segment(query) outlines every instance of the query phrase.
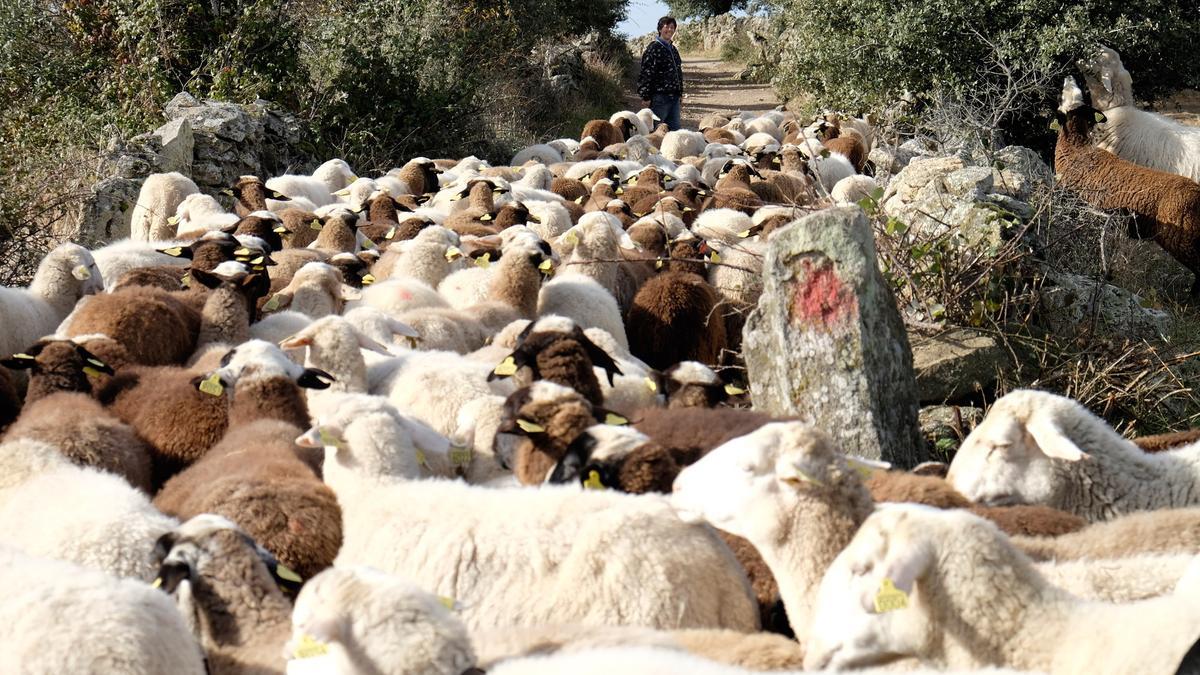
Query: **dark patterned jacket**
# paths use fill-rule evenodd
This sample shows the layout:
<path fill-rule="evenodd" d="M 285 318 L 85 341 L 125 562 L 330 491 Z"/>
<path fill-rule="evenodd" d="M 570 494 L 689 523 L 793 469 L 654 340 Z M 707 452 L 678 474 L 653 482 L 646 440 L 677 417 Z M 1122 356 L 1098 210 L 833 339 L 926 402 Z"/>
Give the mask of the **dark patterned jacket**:
<path fill-rule="evenodd" d="M 682 69 L 681 58 L 675 46 L 655 38 L 646 48 L 642 56 L 640 73 L 638 78 L 637 89 L 639 96 L 644 100 L 649 100 L 654 93 L 678 96 L 682 94 Z"/>

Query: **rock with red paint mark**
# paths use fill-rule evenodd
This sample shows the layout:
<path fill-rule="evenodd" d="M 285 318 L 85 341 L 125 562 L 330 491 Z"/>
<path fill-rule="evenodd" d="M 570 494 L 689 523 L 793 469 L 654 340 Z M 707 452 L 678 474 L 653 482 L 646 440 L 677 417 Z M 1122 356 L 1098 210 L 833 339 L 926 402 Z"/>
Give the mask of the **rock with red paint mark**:
<path fill-rule="evenodd" d="M 893 297 L 879 271 L 871 226 L 860 208 L 851 206 L 823 210 L 794 222 L 773 236 L 764 263 L 764 289 L 757 305 L 745 323 L 743 349 L 755 407 L 776 416 L 799 417 L 836 437 L 845 452 L 909 467 L 929 459 L 918 425 L 918 400 L 910 345 Z"/>

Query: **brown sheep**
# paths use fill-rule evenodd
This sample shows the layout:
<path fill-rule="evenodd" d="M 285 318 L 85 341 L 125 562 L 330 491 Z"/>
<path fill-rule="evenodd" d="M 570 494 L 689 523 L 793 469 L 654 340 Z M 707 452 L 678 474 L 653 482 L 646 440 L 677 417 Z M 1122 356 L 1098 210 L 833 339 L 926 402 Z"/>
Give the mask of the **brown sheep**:
<path fill-rule="evenodd" d="M 463 197 L 469 197 L 469 206 L 465 209 L 453 212 L 442 225 L 462 236 L 486 236 L 495 234 L 499 231 L 494 224 L 494 214 L 495 210 L 493 197 L 496 189 L 491 182 L 484 180 L 471 180 L 459 195 Z"/>
<path fill-rule="evenodd" d="M 1 360 L 0 364 L 10 370 L 29 370 L 29 377 L 24 400 L 26 406 L 54 393 L 65 392 L 79 392 L 91 395 L 92 389 L 89 373 L 113 375 L 111 366 L 81 345 L 69 340 L 43 338 L 20 354 Z"/>
<path fill-rule="evenodd" d="M 588 187 L 583 181 L 571 178 L 561 177 L 554 177 L 551 182 L 550 191 L 562 197 L 565 201 L 574 202 L 578 200 L 586 199 L 590 192 Z"/>
<path fill-rule="evenodd" d="M 155 366 L 181 363 L 191 355 L 195 348 L 201 322 L 200 311 L 179 295 L 159 289 L 141 286 L 131 286 L 112 293 L 96 295 L 78 307 L 65 332 L 67 337 L 91 334 L 102 334 L 110 337 L 123 345 L 134 362 L 144 365 Z"/>
<path fill-rule="evenodd" d="M 855 133 L 847 133 L 843 134 L 838 126 L 829 126 L 823 144 L 829 151 L 840 153 L 847 157 L 856 172 L 861 172 L 866 162 L 868 154 L 868 149 L 859 135 Z"/>
<path fill-rule="evenodd" d="M 684 272 L 666 271 L 648 280 L 636 293 L 627 314 L 626 324 L 631 353 L 652 367 L 661 370 L 681 361 L 693 360 L 708 364 L 718 364 L 722 350 L 727 346 L 724 323 L 719 308 L 721 300 L 715 289 L 699 276 Z"/>
<path fill-rule="evenodd" d="M 259 420 L 230 430 L 221 441 L 196 462 L 167 481 L 154 499 L 154 505 L 166 514 L 185 519 L 204 513 L 221 514 L 239 525 L 282 562 L 306 579 L 332 564 L 341 543 L 341 512 L 334 494 L 314 473 L 309 465 L 297 455 L 294 440 L 305 431 L 289 423 L 276 420 Z"/>
<path fill-rule="evenodd" d="M 1082 529 L 1086 524 L 1085 520 L 1077 516 L 1047 507 L 1037 506 L 984 507 L 975 505 L 941 478 L 894 471 L 874 471 L 864 482 L 876 502 L 910 502 L 923 504 L 943 509 L 955 508 L 968 510 L 993 522 L 1009 535 L 1025 535 L 1056 536 Z"/>
<path fill-rule="evenodd" d="M 648 166 L 639 172 L 636 177 L 629 180 L 630 186 L 624 188 L 621 199 L 630 205 L 637 204 L 645 198 L 665 193 L 663 170 L 656 166 Z"/>
<path fill-rule="evenodd" d="M 1112 153 L 1090 145 L 1089 140 L 1092 127 L 1105 118 L 1097 110 L 1083 103 L 1082 92 L 1069 76 L 1064 84 L 1061 106 L 1056 121 L 1059 127 L 1055 153 L 1055 169 L 1060 184 L 1076 192 L 1091 205 L 1104 209 L 1127 209 L 1135 215 L 1131 225 L 1131 234 L 1140 238 L 1151 238 L 1196 276 L 1190 291 L 1193 297 L 1200 297 L 1200 184 L 1188 178 L 1143 167 L 1121 159 Z"/>
<path fill-rule="evenodd" d="M 290 201 L 290 198 L 285 195 L 265 186 L 264 182 L 256 176 L 246 175 L 240 177 L 231 187 L 221 192 L 231 196 L 235 199 L 235 211 L 238 216 L 244 217 L 255 211 L 267 211 L 266 199 L 270 199 L 278 201 Z"/>
<path fill-rule="evenodd" d="M 488 375 L 488 381 L 514 374 L 518 368 L 529 367 L 533 381 L 546 380 L 575 390 L 595 406 L 603 403 L 603 392 L 592 367 L 599 367 L 607 372 L 610 386 L 614 376 L 622 373 L 612 357 L 591 341 L 571 319 L 554 316 L 533 321 L 519 334 L 513 352 L 502 362 L 509 365 L 511 372 L 494 372 Z"/>
<path fill-rule="evenodd" d="M 730 208 L 745 212 L 750 215 L 763 205 L 763 200 L 753 190 L 751 186 L 751 176 L 763 177 L 758 171 L 745 162 L 737 162 L 730 160 L 726 165 L 716 186 L 701 210 L 705 210 L 709 208 Z"/>
<path fill-rule="evenodd" d="M 1153 435 L 1135 438 L 1131 439 L 1133 443 L 1146 452 L 1152 453 L 1165 451 L 1200 440 L 1200 429 L 1191 429 L 1184 431 Z"/>
<path fill-rule="evenodd" d="M 315 213 L 296 208 L 283 209 L 279 214 L 284 228 L 288 229 L 288 234 L 284 236 L 286 247 L 303 249 L 314 241 L 322 226 L 322 221 Z"/>
<path fill-rule="evenodd" d="M 595 142 L 599 149 L 612 145 L 625 142 L 625 138 L 619 129 L 614 125 L 606 120 L 597 120 L 588 121 L 584 126 L 580 136 L 581 140 L 591 137 Z M 577 155 L 576 160 L 581 161 Z"/>
<path fill-rule="evenodd" d="M 522 484 L 539 484 L 544 482 L 555 466 L 567 453 L 568 447 L 584 430 L 597 422 L 595 408 L 582 395 L 570 388 L 542 380 L 512 392 L 505 401 L 498 432 L 523 436 L 515 451 L 512 461 L 513 476 Z"/>
<path fill-rule="evenodd" d="M 736 144 L 736 138 L 731 131 L 719 127 L 717 128 L 711 128 L 703 130 L 704 137 L 709 143 L 732 144 Z"/>
<path fill-rule="evenodd" d="M 410 159 L 399 171 L 393 170 L 388 175 L 394 175 L 406 184 L 413 195 L 421 195 L 437 192 L 439 185 L 438 175 L 441 171 L 432 160 L 422 157 Z"/>
<path fill-rule="evenodd" d="M 3 441 L 26 438 L 45 442 L 57 448 L 76 465 L 93 467 L 122 477 L 134 487 L 148 493 L 152 490 L 151 473 L 151 457 L 153 450 L 135 434 L 132 428 L 122 422 L 87 393 L 61 391 L 38 399 L 26 405 L 20 417 L 7 429 Z"/>

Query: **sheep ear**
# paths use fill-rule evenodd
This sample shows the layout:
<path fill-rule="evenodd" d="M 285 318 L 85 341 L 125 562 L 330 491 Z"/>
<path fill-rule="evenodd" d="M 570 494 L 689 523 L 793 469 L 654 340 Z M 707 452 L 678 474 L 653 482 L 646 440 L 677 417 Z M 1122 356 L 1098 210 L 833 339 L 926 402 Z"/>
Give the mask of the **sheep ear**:
<path fill-rule="evenodd" d="M 609 354 L 595 344 L 580 331 L 579 341 L 584 348 L 592 362 L 593 366 L 602 368 L 606 371 L 610 387 L 614 382 L 614 375 L 623 373 Z"/>
<path fill-rule="evenodd" d="M 889 547 L 882 567 L 886 579 L 890 580 L 895 588 L 906 593 L 911 593 L 918 579 L 925 574 L 934 561 L 934 557 L 928 546 L 896 546 L 898 536 L 889 536 Z M 899 534 L 894 529 L 889 535 Z"/>
<path fill-rule="evenodd" d="M 1040 415 L 1036 415 L 1026 423 L 1026 430 L 1033 439 L 1039 450 L 1047 457 L 1072 462 L 1081 461 L 1089 456 L 1065 435 L 1054 421 Z"/>
<path fill-rule="evenodd" d="M 160 567 L 156 578 L 152 584 L 156 587 L 160 588 L 166 593 L 173 594 L 182 582 L 189 579 L 192 573 L 191 564 L 182 560 L 172 560 L 163 563 Z"/>
<path fill-rule="evenodd" d="M 301 387 L 315 389 L 327 389 L 336 379 L 332 375 L 323 370 L 315 368 L 305 368 L 304 372 L 297 380 L 297 384 Z"/>
<path fill-rule="evenodd" d="M 1111 95 L 1113 92 L 1113 83 L 1112 72 L 1106 68 L 1100 78 L 1100 81 L 1105 91 Z"/>
<path fill-rule="evenodd" d="M 8 358 L 0 359 L 0 365 L 12 370 L 19 370 L 32 369 L 36 364 L 35 356 L 27 353 L 18 353 Z"/>
<path fill-rule="evenodd" d="M 217 289 L 224 281 L 221 277 L 206 271 L 199 269 L 189 269 L 189 273 L 192 279 L 199 282 L 202 285 L 210 289 Z"/>
<path fill-rule="evenodd" d="M 115 374 L 112 368 L 81 345 L 76 345 L 75 348 L 78 355 L 86 362 L 84 368 L 91 368 L 97 371 L 111 376 Z"/>
<path fill-rule="evenodd" d="M 576 482 L 581 480 L 584 467 L 590 457 L 591 449 L 590 435 L 585 432 L 580 434 L 568 447 L 565 454 L 554 467 L 546 482 L 560 484 Z"/>

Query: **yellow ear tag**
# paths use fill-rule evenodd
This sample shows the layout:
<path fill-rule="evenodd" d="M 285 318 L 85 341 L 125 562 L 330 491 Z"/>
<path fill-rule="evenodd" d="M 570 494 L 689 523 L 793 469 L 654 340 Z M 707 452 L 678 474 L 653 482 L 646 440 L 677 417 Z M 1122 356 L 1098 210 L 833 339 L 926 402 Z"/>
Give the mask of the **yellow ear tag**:
<path fill-rule="evenodd" d="M 566 234 L 564 238 L 565 243 L 572 246 L 576 245 L 578 242 L 578 235 L 573 231 Z"/>
<path fill-rule="evenodd" d="M 454 246 L 450 246 L 446 251 L 444 255 L 447 261 L 450 262 L 463 255 L 460 249 Z"/>
<path fill-rule="evenodd" d="M 582 204 L 585 196 L 581 196 L 577 198 L 573 201 L 577 204 Z"/>
<path fill-rule="evenodd" d="M 315 219 L 310 222 L 310 229 L 318 231 L 322 230 L 322 224 L 319 219 Z"/>
<path fill-rule="evenodd" d="M 335 447 L 340 448 L 342 444 L 341 440 L 335 436 L 325 427 L 321 427 L 318 431 L 322 445 L 328 447 Z"/>
<path fill-rule="evenodd" d="M 264 256 L 259 256 L 250 260 L 252 265 L 263 265 L 265 261 Z"/>
<path fill-rule="evenodd" d="M 180 219 L 178 216 L 171 216 L 167 218 L 167 223 L 171 225 L 177 225 Z"/>
<path fill-rule="evenodd" d="M 547 259 L 540 264 L 539 263 L 538 269 L 545 273 L 551 273 L 553 268 L 552 261 L 553 260 Z"/>
<path fill-rule="evenodd" d="M 638 179 L 636 175 L 628 180 L 628 184 L 632 185 L 636 185 L 638 181 Z"/>
<path fill-rule="evenodd" d="M 797 475 L 794 477 L 783 478 L 784 482 L 798 485 L 802 482 L 811 483 L 820 486 L 824 486 L 824 483 L 811 475 L 798 468 L 793 466 L 792 468 Z"/>
<path fill-rule="evenodd" d="M 535 423 L 522 419 L 518 419 L 517 424 L 522 430 L 528 433 L 538 433 L 546 431 L 544 427 Z"/>
<path fill-rule="evenodd" d="M 177 257 L 181 255 L 182 251 L 182 247 L 176 246 L 161 250 L 160 252 L 173 257 Z"/>
<path fill-rule="evenodd" d="M 466 467 L 470 464 L 472 457 L 472 451 L 470 447 L 452 445 L 449 452 L 449 457 L 452 465 L 456 467 Z"/>
<path fill-rule="evenodd" d="M 773 158 L 772 163 L 775 164 L 781 164 L 781 158 L 777 156 Z"/>
<path fill-rule="evenodd" d="M 488 221 L 492 220 L 492 216 L 489 214 L 485 214 L 480 217 L 481 222 L 482 221 Z"/>
<path fill-rule="evenodd" d="M 881 586 L 874 599 L 874 608 L 877 613 L 883 613 L 907 608 L 908 604 L 908 597 L 906 593 L 896 588 L 891 579 L 885 578 L 881 581 Z"/>
<path fill-rule="evenodd" d="M 361 282 L 365 285 L 369 285 L 375 282 L 376 278 L 372 275 L 368 273 L 361 277 Z"/>
<path fill-rule="evenodd" d="M 162 586 L 163 580 L 161 577 L 156 577 L 151 584 L 152 588 L 159 588 Z"/>
<path fill-rule="evenodd" d="M 657 392 L 658 387 L 654 380 L 649 377 L 644 378 L 644 382 L 647 388 L 652 392 Z"/>
<path fill-rule="evenodd" d="M 72 269 L 72 276 L 78 280 L 86 280 L 91 278 L 91 274 L 88 268 L 83 265 L 78 265 Z"/>
<path fill-rule="evenodd" d="M 281 234 L 285 234 L 290 231 L 285 226 L 281 225 L 276 227 L 272 230 L 274 233 Z"/>
<path fill-rule="evenodd" d="M 98 377 L 103 374 L 94 367 L 90 366 L 84 366 L 81 371 L 86 374 L 94 377 Z"/>
<path fill-rule="evenodd" d="M 715 251 L 710 254 L 709 261 L 711 263 L 720 263 L 721 261 L 720 255 Z"/>
<path fill-rule="evenodd" d="M 457 609 L 458 604 L 455 599 L 445 596 L 438 596 L 439 602 L 447 609 L 453 611 Z"/>
<path fill-rule="evenodd" d="M 662 269 L 663 265 L 664 262 L 662 258 L 657 258 L 655 262 L 655 269 Z"/>
<path fill-rule="evenodd" d="M 428 469 L 429 467 L 427 457 L 423 450 L 416 448 L 415 451 L 415 457 L 419 465 L 424 467 Z"/>
<path fill-rule="evenodd" d="M 731 384 L 726 384 L 724 390 L 728 395 L 733 396 L 741 395 L 746 393 L 746 390 L 735 386 Z"/>
<path fill-rule="evenodd" d="M 251 251 L 245 247 L 241 247 L 243 248 L 236 249 L 234 252 L 235 255 L 244 256 L 250 255 Z"/>
<path fill-rule="evenodd" d="M 384 238 L 387 240 L 393 239 L 398 229 L 394 226 L 389 229 Z"/>
<path fill-rule="evenodd" d="M 282 579 L 302 584 L 303 580 L 297 573 L 281 563 L 277 563 L 275 575 Z"/>
<path fill-rule="evenodd" d="M 1050 123 L 1049 127 L 1051 130 L 1058 131 L 1062 128 L 1057 118 Z"/>
<path fill-rule="evenodd" d="M 214 373 L 202 381 L 199 387 L 199 391 L 212 396 L 220 396 L 223 392 L 224 389 L 219 377 L 216 373 Z"/>
<path fill-rule="evenodd" d="M 1103 123 L 1107 121 L 1106 116 L 1099 112 L 1094 113 L 1094 121 L 1097 123 Z"/>
<path fill-rule="evenodd" d="M 474 264 L 479 267 L 486 269 L 490 268 L 490 251 L 489 253 L 485 253 L 481 256 L 475 258 Z"/>
<path fill-rule="evenodd" d="M 363 243 L 365 249 L 373 249 L 378 247 L 373 241 L 368 238 L 364 238 Z"/>
<path fill-rule="evenodd" d="M 24 353 L 19 353 L 12 355 L 12 358 L 18 359 L 31 360 L 35 360 L 34 356 Z"/>
<path fill-rule="evenodd" d="M 278 296 L 273 296 L 264 304 L 263 309 L 264 312 L 272 312 L 279 309 L 280 303 Z"/>
<path fill-rule="evenodd" d="M 87 357 L 86 361 L 96 367 L 105 367 L 108 365 L 98 359 L 88 358 Z"/>
<path fill-rule="evenodd" d="M 751 233 L 749 229 L 737 233 L 737 236 L 741 238 L 747 238 L 751 236 Z"/>
<path fill-rule="evenodd" d="M 305 634 L 301 636 L 299 643 L 293 651 L 293 658 L 302 660 L 322 656 L 328 654 L 328 646 L 324 643 L 317 640 L 309 635 Z"/>
<path fill-rule="evenodd" d="M 513 375 L 517 372 L 518 367 L 515 363 L 515 359 L 510 355 L 501 361 L 493 370 L 494 374 L 504 377 Z"/>
<path fill-rule="evenodd" d="M 583 485 L 586 489 L 599 490 L 604 490 L 606 487 L 601 480 L 598 471 L 593 470 L 588 473 L 588 478 L 584 481 Z"/>
<path fill-rule="evenodd" d="M 619 426 L 627 425 L 630 421 L 628 419 L 615 413 L 610 412 L 605 415 L 604 424 L 608 425 Z"/>
<path fill-rule="evenodd" d="M 619 187 L 617 187 L 614 192 L 614 193 L 619 195 L 624 193 L 624 192 L 623 188 Z"/>

